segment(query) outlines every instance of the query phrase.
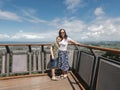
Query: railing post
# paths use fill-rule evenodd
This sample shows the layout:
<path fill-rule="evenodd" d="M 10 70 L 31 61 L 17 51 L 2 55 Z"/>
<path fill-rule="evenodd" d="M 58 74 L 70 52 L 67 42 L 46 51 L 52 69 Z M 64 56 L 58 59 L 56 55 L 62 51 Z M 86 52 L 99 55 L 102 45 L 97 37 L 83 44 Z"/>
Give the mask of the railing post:
<path fill-rule="evenodd" d="M 6 66 L 7 78 L 9 75 L 9 70 L 10 66 L 9 66 L 10 54 L 10 50 L 8 46 L 4 46 L 6 47 L 7 54 L 6 52 L 6 62 L 7 68 Z"/>
<path fill-rule="evenodd" d="M 36 68 L 36 54 L 34 50 L 33 55 L 33 71 L 34 71 L 38 70 Z"/>
<path fill-rule="evenodd" d="M 95 54 L 95 53 L 91 48 L 90 50 L 93 55 L 94 55 L 95 59 L 94 65 L 93 69 L 94 69 L 92 73 L 91 81 L 90 86 L 90 90 L 95 90 L 96 86 L 95 83 L 96 85 L 96 79 L 97 75 L 96 72 L 98 72 L 98 62 L 99 64 L 98 58 L 99 56 Z"/>
<path fill-rule="evenodd" d="M 73 64 L 73 68 L 75 68 L 75 72 L 78 72 L 79 67 L 78 63 L 79 65 L 80 54 L 80 50 L 78 46 L 76 45 L 75 44 L 74 55 L 74 59 L 76 59 L 72 61 L 74 62 Z M 74 64 L 75 63 L 75 66 Z"/>
<path fill-rule="evenodd" d="M 9 57 L 10 59 L 9 53 L 7 53 L 7 76 L 9 76 Z"/>
<path fill-rule="evenodd" d="M 32 66 L 31 64 L 32 52 L 30 44 L 28 47 L 29 49 L 29 53 L 28 51 L 29 57 L 29 74 L 31 74 L 31 70 Z"/>
<path fill-rule="evenodd" d="M 31 47 L 29 44 L 28 49 L 29 47 L 29 52 L 32 52 Z"/>
<path fill-rule="evenodd" d="M 41 71 L 42 66 L 41 61 L 42 60 L 41 55 L 41 51 L 38 51 L 38 71 Z"/>
<path fill-rule="evenodd" d="M 44 73 L 44 59 L 45 61 L 44 56 L 44 46 L 42 44 L 41 48 L 41 52 L 42 60 L 41 59 L 42 67 L 42 73 Z"/>
<path fill-rule="evenodd" d="M 1 72 L 1 76 L 2 78 L 4 73 L 5 75 L 5 70 L 6 64 L 5 63 L 5 59 L 6 55 L 5 57 L 6 53 L 4 53 L 6 52 L 2 53 L 2 63 Z"/>

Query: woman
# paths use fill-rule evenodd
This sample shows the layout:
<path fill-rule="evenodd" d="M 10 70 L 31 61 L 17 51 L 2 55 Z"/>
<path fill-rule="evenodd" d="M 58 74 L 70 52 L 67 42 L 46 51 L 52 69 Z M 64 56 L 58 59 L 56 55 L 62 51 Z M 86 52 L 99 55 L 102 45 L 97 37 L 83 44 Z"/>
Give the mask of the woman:
<path fill-rule="evenodd" d="M 67 76 L 67 72 L 69 69 L 68 57 L 67 50 L 68 43 L 72 43 L 78 45 L 80 44 L 78 43 L 77 42 L 73 40 L 68 37 L 65 30 L 64 29 L 60 29 L 59 32 L 59 36 L 61 39 L 61 41 L 59 43 L 59 57 L 58 55 L 59 59 L 58 66 L 60 70 L 61 68 L 62 72 L 61 77 L 62 77 L 66 78 Z"/>

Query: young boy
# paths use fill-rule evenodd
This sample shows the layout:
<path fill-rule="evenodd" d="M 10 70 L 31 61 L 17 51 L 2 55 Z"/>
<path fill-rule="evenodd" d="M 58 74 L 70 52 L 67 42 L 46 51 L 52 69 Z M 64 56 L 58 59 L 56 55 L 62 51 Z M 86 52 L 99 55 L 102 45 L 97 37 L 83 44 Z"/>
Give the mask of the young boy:
<path fill-rule="evenodd" d="M 59 43 L 61 40 L 61 38 L 60 37 L 56 37 L 56 42 L 52 44 L 50 50 L 52 59 L 51 62 L 51 69 L 52 67 L 51 72 L 52 78 L 51 79 L 55 81 L 58 80 L 55 75 L 55 68 L 57 68 L 58 56 L 59 47 Z"/>

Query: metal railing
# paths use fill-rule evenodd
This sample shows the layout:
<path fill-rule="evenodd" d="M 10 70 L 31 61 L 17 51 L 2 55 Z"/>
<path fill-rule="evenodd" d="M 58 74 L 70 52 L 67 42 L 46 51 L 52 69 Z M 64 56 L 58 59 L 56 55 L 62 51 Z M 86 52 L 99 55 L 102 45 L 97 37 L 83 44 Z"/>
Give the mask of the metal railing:
<path fill-rule="evenodd" d="M 120 88 L 119 84 L 120 82 L 120 50 L 117 49 L 105 48 L 95 46 L 81 45 L 74 51 L 74 62 L 72 68 L 77 75 L 79 79 L 82 84 L 86 89 L 87 90 L 119 90 Z M 79 48 L 82 47 L 87 48 L 87 50 Z M 110 56 L 107 54 L 105 53 L 111 53 Z M 110 57 L 113 55 L 113 58 Z M 116 56 L 118 57 L 115 57 Z"/>
<path fill-rule="evenodd" d="M 27 74 L 36 73 L 44 73 L 46 69 L 47 71 L 46 65 L 47 67 L 47 62 L 50 61 L 50 58 L 47 58 L 50 56 L 50 52 L 49 54 L 45 54 L 47 53 L 47 49 L 49 49 L 49 44 L 3 44 L 1 45 L 0 46 L 0 72 L 1 77 L 3 77 L 8 76 L 6 77 L 13 75 Z"/>

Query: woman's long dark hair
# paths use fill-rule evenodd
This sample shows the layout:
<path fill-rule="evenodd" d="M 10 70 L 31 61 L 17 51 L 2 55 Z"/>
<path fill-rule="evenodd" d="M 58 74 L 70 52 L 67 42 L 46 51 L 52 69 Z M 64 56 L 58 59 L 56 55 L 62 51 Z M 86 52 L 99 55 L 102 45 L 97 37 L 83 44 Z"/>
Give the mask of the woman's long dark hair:
<path fill-rule="evenodd" d="M 65 29 L 60 29 L 59 32 L 59 36 L 62 40 L 63 38 L 61 35 L 61 31 L 63 30 L 65 34 L 65 38 L 66 40 L 68 36 L 67 35 Z"/>

